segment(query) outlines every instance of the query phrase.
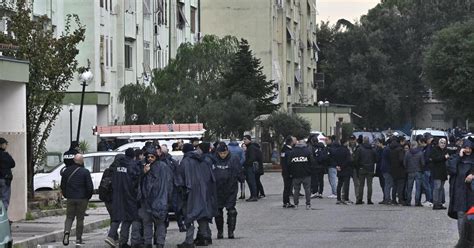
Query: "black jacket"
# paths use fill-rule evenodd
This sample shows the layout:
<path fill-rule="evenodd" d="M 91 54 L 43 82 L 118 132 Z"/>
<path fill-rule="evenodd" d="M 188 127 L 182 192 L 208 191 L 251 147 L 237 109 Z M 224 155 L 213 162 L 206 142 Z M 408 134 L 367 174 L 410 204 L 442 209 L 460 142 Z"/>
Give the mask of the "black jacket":
<path fill-rule="evenodd" d="M 352 176 L 353 169 L 352 164 L 352 160 L 349 148 L 338 143 L 334 143 L 330 149 L 330 154 L 332 166 L 335 167 L 339 166 L 342 169 L 336 173 L 338 177 L 343 177 Z"/>
<path fill-rule="evenodd" d="M 61 190 L 65 198 L 70 199 L 91 199 L 93 192 L 93 185 L 91 176 L 89 171 L 82 166 L 78 166 L 77 164 L 73 164 L 73 165 L 65 167 L 61 174 L 62 178 L 61 179 Z M 68 180 L 70 176 L 77 168 L 79 168 L 71 177 L 69 181 Z"/>
<path fill-rule="evenodd" d="M 474 205 L 474 192 L 471 187 L 471 184 L 465 182 L 465 178 L 470 174 L 474 173 L 474 155 L 466 156 L 465 154 L 462 158 L 458 155 L 454 155 L 449 158 L 447 165 L 447 169 L 450 176 L 449 182 L 450 186 L 450 198 L 448 212 L 448 216 L 452 218 L 457 219 L 457 212 L 466 212 L 470 207 Z"/>
<path fill-rule="evenodd" d="M 403 163 L 404 161 L 404 152 L 399 142 L 393 141 L 390 145 L 390 151 L 389 155 L 390 159 L 390 173 L 395 180 L 405 178 L 406 171 Z"/>
<path fill-rule="evenodd" d="M 14 160 L 9 153 L 2 149 L 0 149 L 0 179 L 6 179 L 7 183 L 10 183 L 13 177 L 12 170 L 15 166 L 15 162 Z"/>
<path fill-rule="evenodd" d="M 235 207 L 236 203 L 237 196 L 238 190 L 238 182 L 243 182 L 242 168 L 239 157 L 229 153 L 227 157 L 223 159 L 218 156 L 216 158 L 216 162 L 212 166 L 212 170 L 215 177 L 216 182 L 217 194 L 217 202 L 218 208 L 230 208 Z"/>
<path fill-rule="evenodd" d="M 288 160 L 287 158 L 289 154 L 293 149 L 294 148 L 285 144 L 281 150 L 280 155 L 280 163 L 282 170 L 282 175 L 285 176 L 289 176 L 288 165 Z"/>
<path fill-rule="evenodd" d="M 308 147 L 304 144 L 297 144 L 293 149 L 288 155 L 288 163 L 289 173 L 290 177 L 295 178 L 301 178 L 308 177 L 312 175 L 312 161 L 313 159 L 312 154 Z"/>
<path fill-rule="evenodd" d="M 263 175 L 263 164 L 262 157 L 263 159 L 262 153 L 258 144 L 254 143 L 249 143 L 251 144 L 247 145 L 247 149 L 245 153 L 245 158 L 244 167 L 252 167 L 255 161 L 257 164 L 257 169 L 256 173 L 262 175 Z"/>
<path fill-rule="evenodd" d="M 355 152 L 354 157 L 354 162 L 357 167 L 362 169 L 367 172 L 371 172 L 374 173 L 375 171 L 375 164 L 377 160 L 377 155 L 375 151 L 370 145 L 371 144 L 361 144 Z"/>
<path fill-rule="evenodd" d="M 73 159 L 75 155 L 79 153 L 76 149 L 71 148 L 63 154 L 63 160 L 67 167 L 68 166 L 73 165 L 74 163 Z"/>
<path fill-rule="evenodd" d="M 446 159 L 445 155 L 449 153 L 446 149 L 442 149 L 438 146 L 432 149 L 430 156 L 430 162 L 432 163 L 431 174 L 432 178 L 438 180 L 447 180 L 447 174 Z"/>
<path fill-rule="evenodd" d="M 138 218 L 137 199 L 137 190 L 136 188 L 139 175 L 136 169 L 136 161 L 122 154 L 115 155 L 118 163 L 115 167 L 111 168 L 113 170 L 112 177 L 112 203 L 113 205 L 111 215 L 111 221 L 132 221 Z"/>

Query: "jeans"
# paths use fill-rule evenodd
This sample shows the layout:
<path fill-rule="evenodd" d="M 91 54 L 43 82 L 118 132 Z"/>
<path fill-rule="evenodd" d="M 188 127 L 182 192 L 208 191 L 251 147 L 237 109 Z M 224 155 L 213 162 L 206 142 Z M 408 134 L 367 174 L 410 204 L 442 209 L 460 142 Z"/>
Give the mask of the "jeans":
<path fill-rule="evenodd" d="M 311 185 L 311 177 L 306 177 L 302 178 L 293 178 L 293 185 L 294 191 L 293 195 L 294 199 L 294 203 L 297 207 L 299 203 L 299 193 L 301 188 L 301 184 L 303 184 L 304 192 L 305 190 L 306 205 L 311 205 L 311 189 L 310 191 Z"/>
<path fill-rule="evenodd" d="M 458 230 L 459 236 L 461 237 L 464 225 L 464 219 L 465 213 L 461 211 L 457 212 L 457 214 L 458 220 L 457 218 Z"/>
<path fill-rule="evenodd" d="M 434 180 L 433 200 L 433 204 L 436 206 L 437 205 L 442 205 L 442 200 L 444 189 L 445 180 L 436 180 L 438 179 Z"/>
<path fill-rule="evenodd" d="M 248 184 L 251 195 L 250 197 L 252 198 L 256 198 L 258 196 L 257 193 L 256 177 L 254 169 L 252 166 L 248 166 L 250 167 L 245 167 L 246 180 Z"/>
<path fill-rule="evenodd" d="M 68 232 L 70 233 L 75 217 L 76 219 L 76 240 L 82 240 L 82 237 L 84 225 L 84 218 L 85 214 L 88 204 L 89 199 L 67 199 L 66 212 L 66 216 L 65 227 L 64 232 Z"/>
<path fill-rule="evenodd" d="M 359 188 L 357 201 L 362 201 L 363 197 L 363 196 L 365 181 L 367 181 L 367 200 L 368 202 L 371 201 L 372 197 L 372 187 L 374 174 L 375 173 L 366 171 L 363 169 L 360 170 L 359 179 Z"/>
<path fill-rule="evenodd" d="M 260 179 L 262 175 L 261 175 L 257 173 L 256 176 L 256 182 L 257 192 L 257 196 L 265 196 L 264 187 L 263 189 L 263 184 L 262 184 Z"/>
<path fill-rule="evenodd" d="M 383 173 L 383 175 L 385 183 L 383 192 L 384 194 L 384 200 L 385 202 L 389 202 L 391 199 L 391 194 L 393 187 L 393 179 L 390 173 Z"/>
<path fill-rule="evenodd" d="M 141 220 L 136 220 L 132 222 L 131 240 L 131 244 L 132 246 L 137 245 L 142 245 L 144 244 L 143 233 L 143 224 Z"/>
<path fill-rule="evenodd" d="M 328 170 L 328 178 L 331 188 L 333 196 L 337 194 L 337 169 L 334 167 L 329 167 Z"/>
<path fill-rule="evenodd" d="M 318 168 L 312 173 L 311 180 L 311 193 L 317 193 L 321 194 L 323 193 L 324 185 L 324 169 Z"/>
<path fill-rule="evenodd" d="M 287 176 L 283 175 L 284 188 L 283 193 L 283 204 L 289 204 L 290 202 L 290 196 L 292 193 L 292 187 L 293 187 L 292 183 L 292 179 Z"/>
<path fill-rule="evenodd" d="M 433 198 L 431 185 L 430 183 L 431 171 L 423 171 L 423 176 L 422 183 L 423 189 L 426 195 L 426 200 L 430 202 L 433 202 Z"/>
<path fill-rule="evenodd" d="M 344 196 L 344 201 L 348 201 L 349 199 L 350 180 L 350 176 L 345 176 L 343 177 L 338 177 L 337 192 L 337 200 L 340 201 L 342 200 L 341 195 L 342 188 L 344 188 L 344 191 L 347 192 Z"/>
<path fill-rule="evenodd" d="M 359 178 L 360 174 L 359 169 L 354 168 L 353 171 L 352 176 L 354 187 L 354 193 L 357 200 L 359 197 L 359 189 L 360 187 L 359 182 Z M 343 190 L 344 194 L 347 192 Z M 348 192 L 347 193 L 348 195 Z M 347 198 L 348 200 L 348 197 Z"/>
<path fill-rule="evenodd" d="M 5 179 L 0 179 L 0 198 L 3 202 L 3 204 L 8 211 L 8 209 L 11 196 L 11 185 L 9 185 Z"/>
<path fill-rule="evenodd" d="M 405 196 L 405 199 L 407 204 L 411 204 L 413 187 L 414 187 L 416 181 L 415 194 L 415 204 L 420 204 L 420 200 L 418 197 L 422 195 L 418 192 L 420 183 L 421 183 L 421 177 L 419 176 L 419 172 L 411 172 L 413 173 L 408 173 L 407 180 Z"/>

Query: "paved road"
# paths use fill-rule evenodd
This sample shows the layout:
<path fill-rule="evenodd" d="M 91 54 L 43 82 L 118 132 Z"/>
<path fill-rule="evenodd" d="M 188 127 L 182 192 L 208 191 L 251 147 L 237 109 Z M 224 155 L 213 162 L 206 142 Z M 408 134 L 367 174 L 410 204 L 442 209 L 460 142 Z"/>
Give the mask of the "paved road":
<path fill-rule="evenodd" d="M 445 211 L 434 211 L 428 208 L 375 205 L 336 205 L 334 199 L 312 199 L 313 210 L 305 210 L 304 207 L 297 210 L 282 208 L 281 197 L 282 184 L 280 173 L 266 173 L 262 178 L 267 195 L 265 199 L 253 203 L 239 202 L 237 206 L 239 213 L 235 240 L 214 240 L 213 247 L 353 247 L 398 247 L 453 247 L 457 240 L 457 233 L 456 222 L 448 217 Z M 106 235 L 107 229 L 101 229 L 85 235 L 84 239 L 86 243 L 85 247 L 105 247 L 103 240 Z M 184 234 L 177 232 L 176 223 L 171 223 L 169 228 L 166 247 L 174 247 L 184 239 Z M 382 194 L 377 180 L 374 180 L 374 202 L 382 200 Z M 45 245 L 41 247 L 58 247 L 62 245 L 58 243 Z M 353 189 L 351 184 L 351 199 L 354 200 Z M 326 180 L 326 193 L 329 188 Z M 213 235 L 217 232 L 213 226 Z"/>

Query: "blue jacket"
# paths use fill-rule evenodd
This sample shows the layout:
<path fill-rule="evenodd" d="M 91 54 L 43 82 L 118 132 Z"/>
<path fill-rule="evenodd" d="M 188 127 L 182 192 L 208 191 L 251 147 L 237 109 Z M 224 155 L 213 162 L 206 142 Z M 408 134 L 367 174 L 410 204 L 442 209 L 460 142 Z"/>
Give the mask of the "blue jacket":
<path fill-rule="evenodd" d="M 217 194 L 217 202 L 218 208 L 230 208 L 235 207 L 236 203 L 237 196 L 238 190 L 238 181 L 243 182 L 242 171 L 242 167 L 240 164 L 239 158 L 233 154 L 229 154 L 226 158 L 223 159 L 217 156 L 216 163 L 212 165 L 212 170 L 215 177 L 216 182 Z"/>
<path fill-rule="evenodd" d="M 240 161 L 240 165 L 243 165 L 245 161 L 245 155 L 243 150 L 239 145 L 237 142 L 230 142 L 228 145 L 229 152 L 237 157 Z"/>
<path fill-rule="evenodd" d="M 390 173 L 391 168 L 390 159 L 390 148 L 388 145 L 383 149 L 382 153 L 381 162 L 381 169 L 380 167 L 381 173 Z"/>
<path fill-rule="evenodd" d="M 136 161 L 122 154 L 115 155 L 117 162 L 114 167 L 111 167 L 112 171 L 112 202 L 111 221 L 132 221 L 138 218 L 137 197 L 136 187 L 139 175 L 136 169 L 137 167 Z"/>

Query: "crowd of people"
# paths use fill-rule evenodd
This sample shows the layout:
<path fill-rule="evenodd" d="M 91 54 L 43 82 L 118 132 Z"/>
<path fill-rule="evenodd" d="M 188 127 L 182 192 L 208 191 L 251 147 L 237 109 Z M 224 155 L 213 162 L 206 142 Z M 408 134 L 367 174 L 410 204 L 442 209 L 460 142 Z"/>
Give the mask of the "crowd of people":
<path fill-rule="evenodd" d="M 472 152 L 474 144 L 472 139 L 457 139 L 450 136 L 449 141 L 444 138 L 436 139 L 428 132 L 409 142 L 406 141 L 404 136 L 392 136 L 386 141 L 378 139 L 372 144 L 368 143 L 370 138 L 361 136 L 338 140 L 335 136 L 330 137 L 325 144 L 319 142 L 317 136 L 313 135 L 308 138 L 290 136 L 286 138 L 284 146 L 281 151 L 281 160 L 284 189 L 283 194 L 283 208 L 298 208 L 301 184 L 306 198 L 306 209 L 311 209 L 311 198 L 323 198 L 324 180 L 324 174 L 327 174 L 330 186 L 330 193 L 327 197 L 337 199 L 336 204 L 343 205 L 354 204 L 349 197 L 351 178 L 354 186 L 355 204 L 364 204 L 364 188 L 367 188 L 365 198 L 368 205 L 374 204 L 372 197 L 373 178 L 378 176 L 384 199 L 378 204 L 415 207 L 430 206 L 434 210 L 448 209 L 445 206 L 446 200 L 444 186 L 449 174 L 450 196 L 448 215 L 458 221 L 459 234 L 474 237 L 473 229 L 467 232 L 465 214 L 474 204 L 474 156 Z M 412 202 L 413 188 L 415 188 L 415 198 Z M 294 205 L 289 201 L 292 194 Z M 422 203 L 422 195 L 425 195 L 425 202 Z"/>
<path fill-rule="evenodd" d="M 217 239 L 224 239 L 224 222 L 227 223 L 227 238 L 234 239 L 237 220 L 236 204 L 240 183 L 241 197 L 245 198 L 244 180 L 248 183 L 251 195 L 246 201 L 253 202 L 265 196 L 260 177 L 263 173 L 262 153 L 259 146 L 253 142 L 250 136 L 246 135 L 241 146 L 234 140 L 229 143 L 219 142 L 212 145 L 207 142 L 192 142 L 174 146 L 173 149 L 180 149 L 184 154 L 180 162 L 171 156 L 166 145 L 149 142 L 140 150 L 127 149 L 124 154 L 117 154 L 112 165 L 104 171 L 99 187 L 99 198 L 104 201 L 111 218 L 110 228 L 105 242 L 112 247 L 164 247 L 170 212 L 174 213 L 180 232 L 185 233 L 183 242 L 177 247 L 209 246 L 212 242 L 210 223 L 215 223 L 217 230 Z M 62 173 L 61 190 L 67 201 L 67 214 L 63 239 L 63 244 L 68 246 L 71 227 L 74 219 L 77 218 L 76 244 L 83 244 L 82 236 L 84 216 L 88 200 L 92 197 L 93 189 L 90 173 L 83 165 L 83 158 L 77 148 L 77 142 L 73 142 L 70 149 L 64 155 L 66 167 Z M 224 217 L 224 208 L 227 216 L 226 221 Z"/>

